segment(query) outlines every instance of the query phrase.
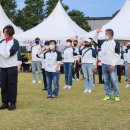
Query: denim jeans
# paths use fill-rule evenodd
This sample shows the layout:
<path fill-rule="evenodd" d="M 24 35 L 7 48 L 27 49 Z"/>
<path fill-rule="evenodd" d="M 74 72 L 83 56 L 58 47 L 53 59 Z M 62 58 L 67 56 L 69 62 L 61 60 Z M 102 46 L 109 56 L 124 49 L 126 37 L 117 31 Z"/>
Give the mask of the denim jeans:
<path fill-rule="evenodd" d="M 124 61 L 125 73 L 125 77 L 127 81 L 128 79 L 128 68 L 127 65 L 128 67 L 128 62 L 126 61 Z"/>
<path fill-rule="evenodd" d="M 38 71 L 38 80 L 41 81 L 42 79 L 42 75 L 41 66 L 41 62 L 39 61 L 32 61 L 32 72 L 33 80 L 36 80 L 36 71 Z"/>
<path fill-rule="evenodd" d="M 72 86 L 72 79 L 73 67 L 73 63 L 64 63 L 64 68 L 65 78 L 65 82 L 67 86 Z"/>
<path fill-rule="evenodd" d="M 50 96 L 55 95 L 53 96 L 58 96 L 59 88 L 59 81 L 60 73 L 51 72 L 47 72 L 47 70 L 45 73 L 46 77 L 47 87 L 48 95 Z M 52 80 L 54 84 L 54 91 L 52 91 Z"/>
<path fill-rule="evenodd" d="M 119 96 L 119 89 L 117 77 L 117 67 L 114 67 L 114 71 L 113 72 L 109 72 L 110 65 L 103 64 L 102 66 L 102 70 L 104 79 L 105 86 L 106 96 L 110 96 L 111 98 L 111 90 L 112 92 L 111 85 L 113 87 L 114 93 L 115 96 Z"/>
<path fill-rule="evenodd" d="M 89 63 L 85 63 L 87 64 L 82 64 L 82 69 L 84 77 L 85 84 L 85 88 L 88 90 L 91 90 L 92 92 L 93 88 L 93 82 L 94 84 L 93 74 L 93 64 Z"/>

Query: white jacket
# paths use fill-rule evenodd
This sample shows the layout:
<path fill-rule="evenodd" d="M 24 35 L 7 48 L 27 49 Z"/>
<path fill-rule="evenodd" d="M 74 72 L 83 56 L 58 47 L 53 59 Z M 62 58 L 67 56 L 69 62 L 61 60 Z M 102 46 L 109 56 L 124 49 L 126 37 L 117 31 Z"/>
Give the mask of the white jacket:
<path fill-rule="evenodd" d="M 19 42 L 15 39 L 13 39 L 11 40 L 6 43 L 6 41 L 4 40 L 0 42 L 0 68 L 5 68 L 14 67 L 18 65 L 18 55 L 17 55 L 19 48 Z"/>

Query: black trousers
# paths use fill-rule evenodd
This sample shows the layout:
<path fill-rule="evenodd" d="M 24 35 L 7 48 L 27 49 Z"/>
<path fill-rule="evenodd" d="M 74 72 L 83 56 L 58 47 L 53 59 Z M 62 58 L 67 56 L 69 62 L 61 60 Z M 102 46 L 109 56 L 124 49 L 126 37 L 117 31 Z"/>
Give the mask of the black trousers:
<path fill-rule="evenodd" d="M 117 65 L 117 69 L 118 81 L 121 82 L 121 77 L 123 69 L 123 68 L 121 65 Z"/>
<path fill-rule="evenodd" d="M 103 79 L 102 70 L 102 66 L 98 66 L 98 73 L 99 79 L 99 83 L 103 83 Z"/>
<path fill-rule="evenodd" d="M 1 68 L 1 87 L 2 85 L 1 89 L 2 103 L 10 103 L 15 104 L 17 99 L 17 90 L 18 74 L 18 70 L 17 66 L 15 67 L 5 68 Z"/>
<path fill-rule="evenodd" d="M 0 69 L 0 89 L 1 87 L 1 67 Z"/>
<path fill-rule="evenodd" d="M 79 63 L 76 63 L 76 64 L 75 68 L 73 65 L 73 77 L 75 80 L 75 76 L 76 74 L 76 78 L 80 79 L 79 78 Z"/>
<path fill-rule="evenodd" d="M 44 85 L 44 89 L 47 89 L 47 84 L 45 72 L 45 69 L 42 69 L 43 81 Z"/>

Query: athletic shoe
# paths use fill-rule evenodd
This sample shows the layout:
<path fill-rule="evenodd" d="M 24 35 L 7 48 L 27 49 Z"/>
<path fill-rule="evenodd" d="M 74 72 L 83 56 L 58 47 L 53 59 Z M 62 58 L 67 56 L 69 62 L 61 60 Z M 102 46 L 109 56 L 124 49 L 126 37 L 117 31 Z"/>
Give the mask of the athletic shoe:
<path fill-rule="evenodd" d="M 115 99 L 116 102 L 119 102 L 120 101 L 120 97 L 118 96 L 116 96 Z"/>
<path fill-rule="evenodd" d="M 0 108 L 0 110 L 4 110 L 9 108 L 9 105 L 4 103 L 3 103 Z"/>
<path fill-rule="evenodd" d="M 66 85 L 62 88 L 64 89 L 68 89 L 68 86 Z"/>
<path fill-rule="evenodd" d="M 110 96 L 106 96 L 101 100 L 106 101 L 107 101 L 111 99 L 111 97 Z"/>
<path fill-rule="evenodd" d="M 68 89 L 71 89 L 72 87 L 73 86 L 68 86 Z"/>
<path fill-rule="evenodd" d="M 9 108 L 7 109 L 10 111 L 12 111 L 16 109 L 16 105 L 14 104 L 10 104 Z"/>
<path fill-rule="evenodd" d="M 53 97 L 50 95 L 47 96 L 48 99 Z"/>
<path fill-rule="evenodd" d="M 72 80 L 75 81 L 74 77 Z"/>
<path fill-rule="evenodd" d="M 36 80 L 33 80 L 32 83 L 35 84 L 36 82 Z"/>
<path fill-rule="evenodd" d="M 38 83 L 41 84 L 42 83 L 39 79 Z"/>
<path fill-rule="evenodd" d="M 78 77 L 76 80 L 79 81 Z"/>
<path fill-rule="evenodd" d="M 83 93 L 87 93 L 89 91 L 87 89 L 83 91 Z"/>
<path fill-rule="evenodd" d="M 56 96 L 54 95 L 52 95 L 52 98 L 56 98 Z"/>
<path fill-rule="evenodd" d="M 125 88 L 129 88 L 130 86 L 130 84 L 128 84 L 125 86 Z"/>
<path fill-rule="evenodd" d="M 91 94 L 93 92 L 91 90 L 87 90 L 89 91 L 87 92 Z"/>

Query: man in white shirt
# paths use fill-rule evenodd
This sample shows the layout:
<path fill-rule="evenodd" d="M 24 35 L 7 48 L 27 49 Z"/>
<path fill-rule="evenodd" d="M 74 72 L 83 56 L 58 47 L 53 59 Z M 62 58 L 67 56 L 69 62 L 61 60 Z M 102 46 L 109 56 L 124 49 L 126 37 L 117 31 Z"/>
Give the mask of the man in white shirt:
<path fill-rule="evenodd" d="M 37 57 L 37 55 L 41 49 L 40 40 L 41 39 L 37 38 L 35 40 L 35 45 L 32 46 L 32 73 L 33 79 L 32 83 L 36 83 L 36 71 L 38 71 L 38 83 L 41 83 L 42 78 L 41 65 L 41 61 L 42 59 Z"/>
<path fill-rule="evenodd" d="M 116 66 L 120 58 L 120 44 L 119 42 L 114 40 L 113 35 L 114 37 L 114 33 L 112 29 L 107 29 L 106 32 L 106 38 L 105 43 L 104 41 L 101 47 L 101 51 L 102 65 L 103 74 L 104 78 L 105 86 L 106 96 L 101 100 L 106 101 L 111 99 L 111 81 L 114 89 L 115 101 L 119 102 L 120 101 L 119 92 L 119 88 L 117 78 L 117 70 Z M 101 29 L 98 29 L 97 32 L 98 35 L 101 31 L 102 33 Z"/>

